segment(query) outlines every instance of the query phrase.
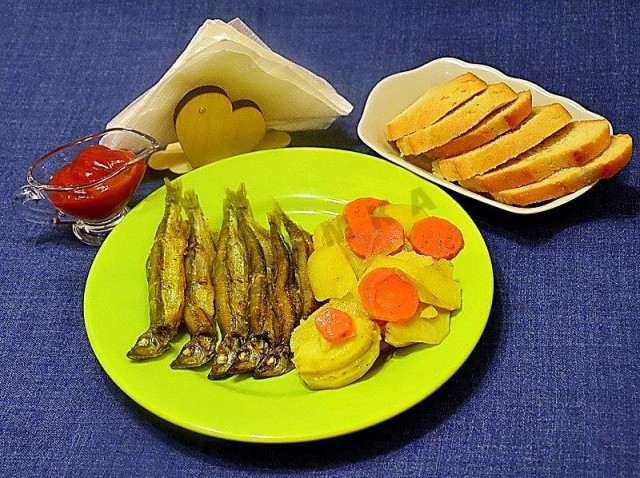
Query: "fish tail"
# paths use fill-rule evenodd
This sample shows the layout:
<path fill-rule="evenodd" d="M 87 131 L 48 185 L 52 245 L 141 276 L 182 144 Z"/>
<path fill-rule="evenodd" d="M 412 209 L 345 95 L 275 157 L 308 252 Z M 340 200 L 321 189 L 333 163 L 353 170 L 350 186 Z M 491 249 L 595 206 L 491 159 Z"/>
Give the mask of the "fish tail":
<path fill-rule="evenodd" d="M 285 218 L 286 217 L 286 213 L 285 215 L 284 211 L 278 201 L 274 200 L 273 203 L 273 213 L 277 215 L 281 218 Z"/>
<path fill-rule="evenodd" d="M 288 344 L 281 344 L 269 352 L 259 363 L 254 372 L 254 378 L 267 378 L 282 375 L 293 369 L 292 354 Z"/>
<path fill-rule="evenodd" d="M 215 347 L 216 343 L 215 338 L 205 335 L 200 334 L 192 337 L 184 346 L 177 357 L 170 365 L 172 369 L 185 369 L 198 367 L 205 364 L 211 360 L 215 352 Z"/>
<path fill-rule="evenodd" d="M 196 209 L 200 208 L 198 197 L 193 188 L 185 191 L 183 198 L 183 205 L 186 211 Z"/>
<path fill-rule="evenodd" d="M 181 182 L 177 181 L 171 182 L 166 178 L 164 178 L 164 184 L 167 191 L 165 199 L 166 203 L 171 203 L 180 202 L 182 198 L 182 186 Z"/>
<path fill-rule="evenodd" d="M 235 209 L 243 215 L 252 216 L 251 207 L 247 195 L 245 184 L 242 182 L 237 191 L 227 190 L 227 197 L 229 198 L 230 204 L 232 204 Z"/>
<path fill-rule="evenodd" d="M 170 343 L 173 336 L 166 327 L 151 327 L 140 336 L 133 347 L 128 351 L 127 356 L 130 360 L 137 361 L 145 360 L 157 357 L 161 355 L 170 348 Z"/>
<path fill-rule="evenodd" d="M 275 211 L 271 211 L 273 212 L 268 213 L 268 221 L 270 226 L 279 233 L 281 232 L 282 220 L 282 216 Z"/>

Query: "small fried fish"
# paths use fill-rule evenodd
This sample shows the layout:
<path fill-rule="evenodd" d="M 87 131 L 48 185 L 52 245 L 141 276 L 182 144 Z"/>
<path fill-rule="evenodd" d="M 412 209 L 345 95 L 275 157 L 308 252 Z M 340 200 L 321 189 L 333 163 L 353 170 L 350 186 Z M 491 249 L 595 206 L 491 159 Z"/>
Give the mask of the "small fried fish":
<path fill-rule="evenodd" d="M 213 268 L 216 256 L 215 241 L 215 236 L 205 218 L 194 190 L 185 191 L 183 206 L 191 225 L 188 246 L 185 260 L 186 282 L 186 290 L 185 295 L 186 301 L 183 319 L 191 338 L 171 364 L 172 368 L 178 369 L 198 367 L 210 361 L 215 352 L 217 337 L 217 331 L 214 318 L 215 314 L 214 300 L 215 294 L 212 278 Z"/>
<path fill-rule="evenodd" d="M 165 178 L 166 191 L 164 215 L 157 230 L 153 245 L 146 264 L 150 313 L 150 327 L 137 340 L 135 344 L 127 354 L 128 359 L 139 361 L 160 356 L 170 348 L 170 342 L 175 335 L 182 320 L 185 301 L 185 291 L 186 281 L 185 276 L 184 253 L 188 245 L 189 223 L 182 217 L 181 186 L 179 182 L 171 183 Z"/>

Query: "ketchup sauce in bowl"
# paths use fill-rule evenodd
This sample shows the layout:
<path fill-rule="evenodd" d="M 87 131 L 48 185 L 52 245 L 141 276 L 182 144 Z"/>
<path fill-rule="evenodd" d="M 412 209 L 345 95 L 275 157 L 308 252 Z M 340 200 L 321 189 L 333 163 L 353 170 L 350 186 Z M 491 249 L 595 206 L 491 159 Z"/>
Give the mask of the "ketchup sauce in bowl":
<path fill-rule="evenodd" d="M 106 220 L 122 211 L 135 192 L 146 170 L 146 161 L 131 161 L 137 156 L 134 152 L 127 150 L 113 150 L 101 145 L 90 145 L 81 150 L 74 160 L 58 169 L 51 178 L 48 185 L 73 189 L 69 190 L 57 191 L 53 190 L 48 192 L 49 198 L 53 205 L 61 211 L 82 220 L 94 222 Z M 88 187 L 82 186 L 104 180 L 96 185 Z"/>
<path fill-rule="evenodd" d="M 130 128 L 118 127 L 104 130 L 59 146 L 35 160 L 27 171 L 26 183 L 13 194 L 12 204 L 16 213 L 31 222 L 39 224 L 71 225 L 74 235 L 84 243 L 99 246 L 109 233 L 124 217 L 128 211 L 127 204 L 132 198 L 144 175 L 150 158 L 154 153 L 165 149 L 153 137 Z"/>

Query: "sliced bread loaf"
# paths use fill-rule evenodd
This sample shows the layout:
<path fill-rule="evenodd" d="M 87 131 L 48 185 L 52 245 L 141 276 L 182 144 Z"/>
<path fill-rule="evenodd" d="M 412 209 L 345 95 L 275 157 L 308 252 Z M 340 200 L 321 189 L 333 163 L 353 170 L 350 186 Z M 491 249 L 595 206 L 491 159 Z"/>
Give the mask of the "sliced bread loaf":
<path fill-rule="evenodd" d="M 397 140 L 397 145 L 402 155 L 416 155 L 430 150 L 442 145 L 466 132 L 477 124 L 494 111 L 514 101 L 517 97 L 516 93 L 504 83 L 491 84 L 482 92 L 464 103 L 433 124 L 401 138 Z"/>
<path fill-rule="evenodd" d="M 532 98 L 530 90 L 518 93 L 518 98 L 513 102 L 492 113 L 477 125 L 467 132 L 445 144 L 426 153 L 429 157 L 440 159 L 459 155 L 476 148 L 489 142 L 501 135 L 515 128 L 526 118 L 530 115 L 532 108 Z"/>
<path fill-rule="evenodd" d="M 434 123 L 456 107 L 486 89 L 487 84 L 471 73 L 467 73 L 453 79 L 430 88 L 415 102 L 391 121 L 385 127 L 385 134 L 388 141 L 393 141 L 418 130 L 429 126 Z"/>
<path fill-rule="evenodd" d="M 539 181 L 559 170 L 582 165 L 600 154 L 611 142 L 609 123 L 603 119 L 599 120 L 578 121 L 572 122 L 537 146 L 503 165 L 487 173 L 459 182 L 464 187 L 475 191 L 494 192 L 514 188 Z"/>
<path fill-rule="evenodd" d="M 432 165 L 435 173 L 450 181 L 458 181 L 482 174 L 502 164 L 535 146 L 559 130 L 571 121 L 571 116 L 562 105 L 555 103 L 548 105 L 533 108 L 532 113 L 528 119 L 517 129 L 501 136 L 489 143 L 463 154 L 449 158 L 436 161 Z"/>
<path fill-rule="evenodd" d="M 504 203 L 523 206 L 560 197 L 576 191 L 603 178 L 609 178 L 618 172 L 630 161 L 632 154 L 632 140 L 630 136 L 621 134 L 613 137 L 609 146 L 597 157 L 584 165 L 561 170 L 539 182 L 512 189 L 505 190 L 494 194 L 495 198 Z"/>

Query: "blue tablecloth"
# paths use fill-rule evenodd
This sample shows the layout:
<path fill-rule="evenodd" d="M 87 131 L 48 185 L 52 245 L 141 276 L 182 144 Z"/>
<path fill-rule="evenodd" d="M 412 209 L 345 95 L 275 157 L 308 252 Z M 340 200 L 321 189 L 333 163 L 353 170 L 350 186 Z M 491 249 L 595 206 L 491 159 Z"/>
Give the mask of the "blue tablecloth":
<path fill-rule="evenodd" d="M 526 78 L 608 117 L 615 130 L 640 138 L 638 95 L 640 88 L 640 12 L 637 2 L 610 1 L 548 2 L 398 2 L 382 1 L 244 2 L 221 0 L 214 2 L 3 2 L 0 13 L 0 140 L 3 171 L 0 186 L 0 287 L 2 326 L 0 337 L 0 475 L 157 476 L 292 475 L 331 476 L 521 475 L 628 476 L 640 474 L 639 345 L 640 261 L 640 163 L 638 157 L 617 177 L 603 181 L 573 203 L 541 216 L 517 217 L 455 195 L 485 235 L 494 263 L 497 290 L 487 330 L 469 360 L 447 384 L 412 410 L 368 430 L 323 442 L 286 446 L 258 446 L 222 442 L 183 431 L 147 413 L 123 394 L 102 371 L 87 342 L 82 317 L 83 285 L 96 250 L 81 244 L 63 227 L 42 227 L 17 220 L 9 208 L 9 196 L 23 182 L 26 168 L 34 158 L 55 145 L 103 127 L 107 120 L 160 77 L 206 18 L 243 18 L 272 48 L 326 78 L 357 107 L 328 131 L 297 134 L 294 145 L 320 145 L 369 152 L 355 132 L 369 90 L 383 77 L 445 55 L 489 64 L 511 75 Z M 159 186 L 159 175 L 146 179 L 140 197 Z"/>

